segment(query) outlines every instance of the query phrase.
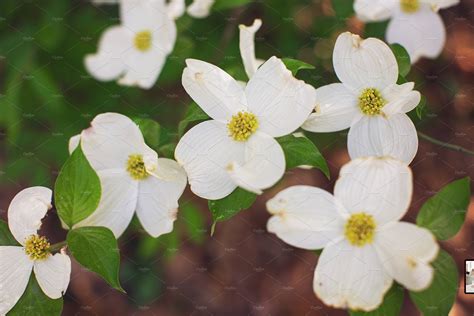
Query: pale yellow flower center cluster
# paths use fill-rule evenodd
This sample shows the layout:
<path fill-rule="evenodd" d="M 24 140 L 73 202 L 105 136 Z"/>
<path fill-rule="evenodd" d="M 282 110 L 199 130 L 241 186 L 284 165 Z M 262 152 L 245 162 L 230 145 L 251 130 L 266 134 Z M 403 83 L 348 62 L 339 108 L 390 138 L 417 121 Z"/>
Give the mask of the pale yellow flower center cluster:
<path fill-rule="evenodd" d="M 361 247 L 373 241 L 376 225 L 374 218 L 372 216 L 362 212 L 360 213 L 352 214 L 345 224 L 345 236 L 351 245 Z"/>
<path fill-rule="evenodd" d="M 47 238 L 43 236 L 36 235 L 32 235 L 26 240 L 24 248 L 27 255 L 33 260 L 39 260 L 47 258 L 50 254 L 50 244 Z"/>
<path fill-rule="evenodd" d="M 365 88 L 359 97 L 359 106 L 362 112 L 366 115 L 372 116 L 380 114 L 383 107 L 387 102 L 382 96 L 379 90 L 375 88 Z"/>
<path fill-rule="evenodd" d="M 152 35 L 151 31 L 147 30 L 143 30 L 145 31 L 138 32 L 135 36 L 134 41 L 135 48 L 142 52 L 146 52 L 147 51 L 151 48 L 152 40 Z"/>
<path fill-rule="evenodd" d="M 136 155 L 130 155 L 128 160 L 127 163 L 126 169 L 129 173 L 132 178 L 136 180 L 142 180 L 148 177 L 149 174 L 147 173 L 144 161 L 143 160 L 143 156 L 138 154 L 134 154 Z"/>
<path fill-rule="evenodd" d="M 420 3 L 419 0 L 400 0 L 400 6 L 402 11 L 406 13 L 414 13 L 418 11 L 420 7 Z"/>
<path fill-rule="evenodd" d="M 258 121 L 256 117 L 253 113 L 247 112 L 238 112 L 237 114 L 233 115 L 230 121 L 227 125 L 230 137 L 237 141 L 245 141 L 257 130 L 258 126 Z"/>

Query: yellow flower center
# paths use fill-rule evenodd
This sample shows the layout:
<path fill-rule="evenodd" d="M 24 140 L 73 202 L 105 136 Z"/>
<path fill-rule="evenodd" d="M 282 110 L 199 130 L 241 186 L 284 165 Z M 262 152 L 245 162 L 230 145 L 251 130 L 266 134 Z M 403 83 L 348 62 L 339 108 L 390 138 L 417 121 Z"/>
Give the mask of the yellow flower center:
<path fill-rule="evenodd" d="M 406 13 L 414 13 L 418 11 L 420 7 L 420 5 L 419 0 L 400 0 L 400 6 L 402 11 Z"/>
<path fill-rule="evenodd" d="M 26 241 L 24 246 L 26 254 L 33 260 L 39 260 L 47 258 L 50 254 L 50 244 L 46 237 L 37 235 L 31 235 Z"/>
<path fill-rule="evenodd" d="M 150 49 L 152 42 L 152 35 L 150 31 L 149 30 L 145 30 L 145 31 L 138 32 L 135 36 L 134 43 L 135 46 L 139 51 L 144 52 Z"/>
<path fill-rule="evenodd" d="M 359 97 L 359 106 L 362 112 L 366 115 L 372 116 L 380 114 L 383 107 L 387 102 L 382 96 L 378 89 L 374 88 L 365 88 Z"/>
<path fill-rule="evenodd" d="M 361 247 L 368 243 L 371 243 L 373 240 L 376 224 L 372 216 L 362 212 L 360 213 L 352 214 L 346 223 L 345 228 L 345 236 L 350 243 L 355 246 Z"/>
<path fill-rule="evenodd" d="M 247 112 L 239 112 L 235 115 L 233 115 L 230 121 L 227 125 L 229 132 L 229 136 L 231 136 L 234 140 L 239 141 L 245 141 L 257 130 L 258 126 L 258 121 L 256 117 L 253 113 Z"/>
<path fill-rule="evenodd" d="M 144 161 L 142 155 L 136 154 L 134 155 L 130 155 L 128 160 L 126 169 L 129 173 L 132 178 L 136 180 L 142 180 L 148 177 L 149 174 L 147 173 Z"/>

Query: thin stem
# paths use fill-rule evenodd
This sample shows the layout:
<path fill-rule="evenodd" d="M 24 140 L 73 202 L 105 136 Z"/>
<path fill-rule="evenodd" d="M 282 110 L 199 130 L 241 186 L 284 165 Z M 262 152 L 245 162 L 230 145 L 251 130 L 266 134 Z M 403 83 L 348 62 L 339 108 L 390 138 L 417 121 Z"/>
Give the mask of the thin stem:
<path fill-rule="evenodd" d="M 420 138 L 432 143 L 448 149 L 456 151 L 470 155 L 474 156 L 474 151 L 465 148 L 460 146 L 445 142 L 438 140 L 418 131 L 418 135 Z"/>
<path fill-rule="evenodd" d="M 62 242 L 57 243 L 50 246 L 49 250 L 51 251 L 49 252 L 54 252 L 58 251 L 65 246 L 67 246 L 67 242 L 66 241 L 62 241 Z"/>

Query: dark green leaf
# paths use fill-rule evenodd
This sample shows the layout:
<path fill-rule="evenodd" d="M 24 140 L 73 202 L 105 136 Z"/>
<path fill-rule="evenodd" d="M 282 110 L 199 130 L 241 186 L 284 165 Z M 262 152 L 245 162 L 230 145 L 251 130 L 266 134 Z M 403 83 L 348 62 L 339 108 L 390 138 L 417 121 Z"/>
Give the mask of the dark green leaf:
<path fill-rule="evenodd" d="M 292 72 L 293 76 L 296 76 L 297 72 L 303 69 L 315 69 L 315 67 L 314 66 L 299 60 L 292 59 L 288 58 L 283 58 L 282 60 L 286 67 L 286 68 Z"/>
<path fill-rule="evenodd" d="M 348 0 L 332 0 L 332 5 L 337 17 L 344 19 L 346 19 L 354 15 L 353 2 L 354 1 Z"/>
<path fill-rule="evenodd" d="M 195 242 L 199 244 L 204 241 L 204 233 L 206 232 L 204 220 L 203 215 L 200 211 L 199 208 L 189 202 L 182 205 L 179 212 L 183 220 L 186 229 L 191 239 Z"/>
<path fill-rule="evenodd" d="M 99 178 L 87 160 L 82 151 L 81 146 L 78 146 L 68 159 L 62 168 L 55 184 L 54 196 L 56 208 L 61 219 L 70 227 L 84 219 L 94 212 L 98 205 L 101 194 L 101 186 Z"/>
<path fill-rule="evenodd" d="M 176 143 L 170 143 L 165 145 L 164 145 L 159 148 L 159 153 L 163 156 L 167 158 L 173 159 L 174 155 L 175 149 L 177 145 Z"/>
<path fill-rule="evenodd" d="M 10 231 L 8 225 L 5 221 L 1 220 L 0 221 L 0 246 L 6 246 L 13 245 L 18 246 L 19 244 L 13 236 Z"/>
<path fill-rule="evenodd" d="M 366 23 L 365 26 L 364 37 L 366 38 L 371 37 L 375 37 L 380 39 L 384 39 L 385 37 L 385 33 L 388 23 L 388 21 L 385 21 L 381 22 L 376 22 Z"/>
<path fill-rule="evenodd" d="M 449 239 L 457 233 L 463 224 L 469 203 L 470 199 L 470 181 L 469 176 L 461 179 L 454 181 L 447 185 L 435 195 L 427 200 L 422 207 L 417 217 L 417 225 L 428 228 L 438 239 L 443 240 Z"/>
<path fill-rule="evenodd" d="M 400 315 L 400 312 L 402 305 L 404 297 L 404 289 L 399 284 L 394 283 L 388 292 L 385 294 L 383 302 L 376 310 L 369 312 L 355 311 L 351 311 L 348 313 L 352 316 L 396 316 Z"/>
<path fill-rule="evenodd" d="M 39 11 L 44 13 L 41 23 L 42 26 L 35 35 L 36 40 L 37 40 L 40 47 L 48 51 L 53 49 L 57 46 L 65 32 L 66 28 L 64 19 L 67 19 L 66 12 L 69 6 L 68 1 L 45 1 L 43 0 L 42 4 L 45 5 L 44 1 L 50 4 L 44 9 Z"/>
<path fill-rule="evenodd" d="M 10 316 L 18 315 L 19 316 L 48 316 L 61 315 L 62 310 L 63 306 L 63 298 L 56 299 L 52 299 L 45 295 L 39 286 L 34 276 L 33 272 L 30 277 L 29 282 L 25 291 L 15 306 L 9 311 L 7 315 Z"/>
<path fill-rule="evenodd" d="M 178 136 L 182 136 L 186 130 L 190 123 L 195 123 L 203 121 L 209 119 L 209 116 L 194 102 L 192 102 L 189 106 L 186 112 L 185 117 L 179 124 L 178 129 Z"/>
<path fill-rule="evenodd" d="M 111 231 L 104 227 L 81 227 L 70 231 L 67 236 L 67 243 L 73 257 L 83 266 L 99 275 L 113 287 L 118 290 L 124 292 L 119 281 L 119 276 L 120 256 L 117 241 Z"/>
<path fill-rule="evenodd" d="M 134 121 L 139 127 L 144 137 L 146 143 L 152 148 L 156 150 L 160 144 L 160 141 L 161 127 L 159 123 L 151 119 L 145 118 L 135 118 Z"/>
<path fill-rule="evenodd" d="M 214 6 L 213 4 L 212 10 L 222 10 L 229 9 L 237 7 L 242 6 L 251 2 L 251 0 L 216 0 Z"/>
<path fill-rule="evenodd" d="M 422 95 L 420 101 L 420 102 L 417 106 L 415 110 L 416 112 L 417 117 L 421 120 L 425 115 L 427 111 L 426 101 L 426 97 Z"/>
<path fill-rule="evenodd" d="M 448 314 L 454 303 L 458 289 L 458 272 L 455 261 L 453 259 L 447 252 L 440 250 L 437 259 L 432 263 L 435 270 L 434 278 L 432 283 L 428 289 L 420 292 L 410 292 L 410 297 L 417 307 L 422 311 L 424 315 L 435 316 L 444 316 Z"/>
<path fill-rule="evenodd" d="M 390 47 L 396 58 L 398 64 L 399 74 L 403 77 L 405 77 L 410 72 L 411 66 L 410 56 L 404 47 L 398 44 L 391 44 Z"/>
<path fill-rule="evenodd" d="M 304 165 L 309 166 L 315 167 L 321 170 L 326 176 L 328 178 L 330 177 L 329 170 L 326 162 L 324 158 L 317 147 L 312 141 L 305 137 L 297 137 L 293 135 L 286 135 L 288 136 L 281 137 L 277 139 L 283 149 L 285 156 L 286 164 L 286 168 L 289 169 Z"/>
<path fill-rule="evenodd" d="M 46 108 L 51 111 L 56 111 L 61 110 L 63 96 L 57 83 L 49 72 L 44 68 L 39 67 L 31 73 L 31 77 L 30 81 L 31 85 L 39 99 Z"/>
<path fill-rule="evenodd" d="M 236 188 L 231 194 L 226 197 L 222 199 L 216 200 L 208 200 L 208 206 L 212 214 L 212 218 L 214 223 L 212 228 L 211 235 L 213 234 L 216 223 L 220 221 L 224 221 L 229 219 L 241 211 L 247 209 L 253 204 L 256 199 L 256 194 L 247 191 L 241 188 Z"/>

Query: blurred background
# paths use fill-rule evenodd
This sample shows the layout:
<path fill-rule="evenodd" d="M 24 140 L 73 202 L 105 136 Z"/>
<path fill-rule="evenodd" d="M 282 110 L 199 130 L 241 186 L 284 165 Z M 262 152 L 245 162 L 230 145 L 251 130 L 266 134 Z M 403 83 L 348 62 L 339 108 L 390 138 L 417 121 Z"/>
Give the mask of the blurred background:
<path fill-rule="evenodd" d="M 365 25 L 355 18 L 351 9 L 335 11 L 330 0 L 259 0 L 217 0 L 210 17 L 196 20 L 186 15 L 177 20 L 178 34 L 177 42 L 156 85 L 149 90 L 119 86 L 115 82 L 103 83 L 90 77 L 83 67 L 83 56 L 96 51 L 99 38 L 104 29 L 119 22 L 117 5 L 96 6 L 85 0 L 1 0 L 0 6 L 0 215 L 4 220 L 9 203 L 18 191 L 30 185 L 52 186 L 60 168 L 68 156 L 67 145 L 69 138 L 84 129 L 95 115 L 109 111 L 120 112 L 134 118 L 152 118 L 160 123 L 160 155 L 171 157 L 178 138 L 178 125 L 191 101 L 181 86 L 180 78 L 185 58 L 192 57 L 215 63 L 240 80 L 246 80 L 238 48 L 238 24 L 252 24 L 254 18 L 262 18 L 263 26 L 256 36 L 256 57 L 266 59 L 273 55 L 300 59 L 316 66 L 316 70 L 302 70 L 298 76 L 317 87 L 336 81 L 332 68 L 332 50 L 337 35 L 345 29 L 366 36 L 383 37 L 386 22 Z M 344 311 L 325 307 L 312 292 L 313 272 L 318 258 L 316 254 L 288 246 L 266 231 L 267 214 L 264 203 L 284 187 L 297 184 L 310 184 L 331 191 L 341 166 L 349 160 L 345 132 L 308 135 L 325 155 L 331 171 L 331 180 L 327 180 L 320 171 L 297 169 L 289 171 L 278 185 L 258 198 L 254 206 L 226 222 L 218 223 L 214 236 L 210 236 L 211 218 L 206 201 L 193 196 L 189 190 L 185 191 L 173 233 L 154 239 L 147 236 L 135 220 L 120 240 L 121 254 L 121 282 L 128 294 L 117 293 L 96 276 L 74 263 L 71 282 L 65 298 L 63 315 L 268 315 L 346 315 Z M 440 12 L 448 32 L 446 48 L 438 59 L 417 62 L 407 77 L 427 99 L 420 116 L 410 113 L 418 129 L 433 138 L 474 150 L 474 0 L 461 0 L 461 4 Z M 404 219 L 413 222 L 421 205 L 447 183 L 465 176 L 474 176 L 474 157 L 450 150 L 420 139 L 420 148 L 413 163 L 415 190 L 411 209 Z M 474 315 L 474 295 L 464 295 L 464 259 L 474 258 L 474 203 L 471 203 L 464 226 L 454 238 L 441 244 L 456 260 L 459 271 L 459 293 L 450 315 Z M 61 230 L 57 215 L 54 211 L 45 219 L 44 232 L 53 242 L 63 240 L 65 232 Z M 419 315 L 406 294 L 402 315 Z"/>

